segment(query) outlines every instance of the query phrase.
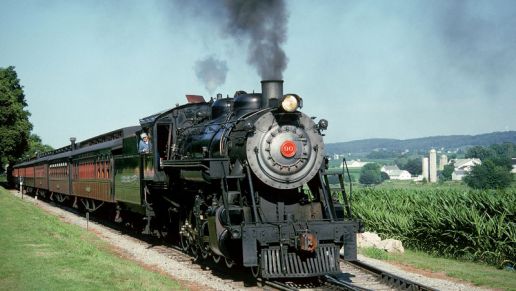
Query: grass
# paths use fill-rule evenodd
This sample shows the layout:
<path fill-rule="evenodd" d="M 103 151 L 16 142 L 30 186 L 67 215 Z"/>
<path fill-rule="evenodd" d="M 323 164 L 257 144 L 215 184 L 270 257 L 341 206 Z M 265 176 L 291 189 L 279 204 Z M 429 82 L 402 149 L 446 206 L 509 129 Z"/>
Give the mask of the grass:
<path fill-rule="evenodd" d="M 366 247 L 368 248 L 363 248 L 359 249 L 359 253 L 367 257 L 372 258 L 379 260 L 388 260 L 389 258 L 389 253 L 381 249 L 376 248 L 372 247 Z"/>
<path fill-rule="evenodd" d="M 352 176 L 353 186 L 360 184 L 358 182 L 360 175 L 361 169 L 359 168 L 350 168 L 352 169 L 348 169 L 350 176 Z M 331 172 L 343 172 L 343 169 L 339 167 L 332 167 L 328 169 Z M 344 172 L 345 178 L 347 181 L 347 172 L 344 168 Z"/>
<path fill-rule="evenodd" d="M 363 255 L 368 257 L 386 261 L 393 263 L 414 267 L 418 269 L 426 270 L 447 275 L 447 276 L 463 280 L 479 286 L 508 290 L 516 290 L 516 270 L 502 270 L 495 267 L 484 264 L 437 257 L 429 255 L 425 253 L 416 251 L 406 250 L 404 254 L 392 254 L 373 248 L 365 248 L 358 251 Z"/>
<path fill-rule="evenodd" d="M 130 289 L 145 290 L 164 290 L 182 288 L 178 283 L 165 275 L 153 272 L 146 269 L 134 262 L 121 258 L 113 252 L 108 244 L 98 239 L 95 235 L 76 226 L 63 223 L 56 217 L 46 214 L 40 209 L 15 197 L 0 186 L 0 290 L 126 290 Z"/>

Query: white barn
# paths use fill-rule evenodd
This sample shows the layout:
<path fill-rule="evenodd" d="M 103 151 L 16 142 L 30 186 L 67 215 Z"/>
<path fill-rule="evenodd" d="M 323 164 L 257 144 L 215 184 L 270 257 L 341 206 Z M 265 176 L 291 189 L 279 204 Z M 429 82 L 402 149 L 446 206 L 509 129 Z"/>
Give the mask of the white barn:
<path fill-rule="evenodd" d="M 380 170 L 385 173 L 389 174 L 390 171 L 395 171 L 400 170 L 398 166 L 396 165 L 390 166 L 392 165 L 384 165 Z"/>
<path fill-rule="evenodd" d="M 359 160 L 350 160 L 352 161 L 348 162 L 347 163 L 348 168 L 353 168 L 357 169 L 358 168 L 362 168 L 364 165 L 370 163 L 368 162 L 363 162 Z M 341 163 L 340 168 L 343 168 L 343 163 Z"/>
<path fill-rule="evenodd" d="M 393 170 L 388 173 L 390 179 L 393 180 L 411 180 L 412 178 L 411 173 L 405 170 Z"/>
<path fill-rule="evenodd" d="M 452 180 L 454 181 L 458 181 L 462 180 L 465 175 L 472 170 L 473 167 L 481 164 L 481 160 L 477 158 L 471 158 L 469 159 L 454 159 L 450 161 L 450 163 L 454 162 L 454 171 L 452 174 Z"/>
<path fill-rule="evenodd" d="M 398 166 L 396 165 L 392 166 L 384 165 L 381 169 L 381 171 L 387 174 L 391 180 L 408 180 L 412 179 L 411 175 L 408 171 L 404 170 L 400 170 Z"/>

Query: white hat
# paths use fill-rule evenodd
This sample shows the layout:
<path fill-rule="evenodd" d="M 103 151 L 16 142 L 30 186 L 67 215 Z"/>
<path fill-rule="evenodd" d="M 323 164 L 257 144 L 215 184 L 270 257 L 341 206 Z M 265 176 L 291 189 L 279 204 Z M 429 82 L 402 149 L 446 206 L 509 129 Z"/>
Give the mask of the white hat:
<path fill-rule="evenodd" d="M 140 134 L 140 137 L 143 138 L 148 137 L 146 133 L 144 132 Z"/>

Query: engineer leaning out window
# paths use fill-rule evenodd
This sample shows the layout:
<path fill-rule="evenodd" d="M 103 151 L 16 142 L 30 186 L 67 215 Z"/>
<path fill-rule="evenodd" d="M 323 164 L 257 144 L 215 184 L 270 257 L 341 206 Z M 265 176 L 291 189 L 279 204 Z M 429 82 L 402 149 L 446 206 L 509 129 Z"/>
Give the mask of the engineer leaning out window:
<path fill-rule="evenodd" d="M 151 149 L 151 145 L 149 137 L 146 133 L 141 133 L 140 138 L 138 149 L 139 153 L 149 153 Z"/>

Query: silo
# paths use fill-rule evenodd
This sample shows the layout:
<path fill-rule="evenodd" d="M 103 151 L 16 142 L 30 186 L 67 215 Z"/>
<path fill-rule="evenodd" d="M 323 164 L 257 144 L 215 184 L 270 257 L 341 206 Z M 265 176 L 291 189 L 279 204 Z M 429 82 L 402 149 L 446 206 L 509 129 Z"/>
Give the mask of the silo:
<path fill-rule="evenodd" d="M 436 153 L 435 149 L 431 149 L 429 155 L 429 182 L 433 182 L 432 183 L 437 181 L 437 166 Z"/>
<path fill-rule="evenodd" d="M 422 162 L 422 175 L 425 180 L 426 178 L 426 181 L 429 181 L 429 159 L 427 157 L 423 157 Z"/>
<path fill-rule="evenodd" d="M 441 171 L 444 170 L 444 166 L 448 164 L 448 160 L 446 155 L 444 154 L 440 156 L 439 166 L 439 170 Z"/>

